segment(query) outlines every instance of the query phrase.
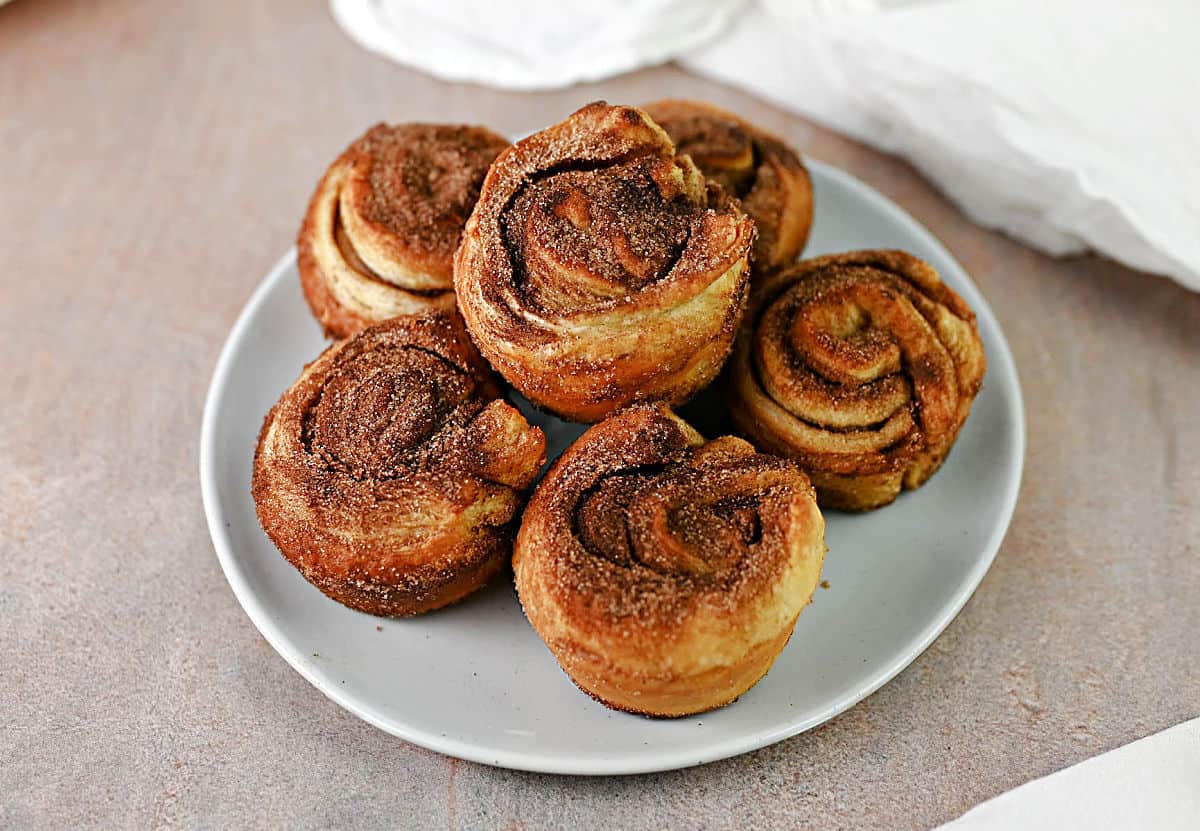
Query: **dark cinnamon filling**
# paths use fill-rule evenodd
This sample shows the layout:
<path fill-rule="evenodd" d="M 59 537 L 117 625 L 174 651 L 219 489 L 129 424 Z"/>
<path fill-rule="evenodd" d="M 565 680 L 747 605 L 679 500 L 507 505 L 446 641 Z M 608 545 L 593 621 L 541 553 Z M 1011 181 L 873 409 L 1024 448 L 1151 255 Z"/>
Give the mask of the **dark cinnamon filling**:
<path fill-rule="evenodd" d="M 392 127 L 377 127 L 367 134 L 362 145 L 364 163 L 369 165 L 368 180 L 371 193 L 359 207 L 366 221 L 378 224 L 403 237 L 407 246 L 431 254 L 452 257 L 461 237 L 462 230 L 479 196 L 483 180 L 492 161 L 506 145 L 488 132 L 476 128 L 448 125 L 411 124 Z"/>
<path fill-rule="evenodd" d="M 362 352 L 337 364 L 305 413 L 301 440 L 308 452 L 329 468 L 362 480 L 396 478 L 408 470 L 420 469 L 439 459 L 447 443 L 439 440 L 446 432 L 465 425 L 484 405 L 474 394 L 477 385 L 468 375 L 433 353 L 413 345 Z"/>
<path fill-rule="evenodd" d="M 692 203 L 683 192 L 664 192 L 660 179 L 673 163 L 655 156 L 591 166 L 578 164 L 564 165 L 541 172 L 520 188 L 501 217 L 501 230 L 516 284 L 531 305 L 547 310 L 579 311 L 635 293 L 666 278 L 679 261 L 701 206 Z"/>

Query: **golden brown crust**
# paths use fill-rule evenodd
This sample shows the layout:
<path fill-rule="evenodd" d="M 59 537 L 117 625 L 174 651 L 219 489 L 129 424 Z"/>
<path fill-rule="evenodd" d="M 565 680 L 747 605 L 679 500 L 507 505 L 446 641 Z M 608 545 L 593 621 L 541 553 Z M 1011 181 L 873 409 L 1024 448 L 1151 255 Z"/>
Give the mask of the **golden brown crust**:
<path fill-rule="evenodd" d="M 893 502 L 901 488 L 917 488 L 936 472 L 957 437 L 982 382 L 986 363 L 973 312 L 927 263 L 901 251 L 861 251 L 810 259 L 771 275 L 757 287 L 723 381 L 731 415 L 740 429 L 764 450 L 796 459 L 813 479 L 822 507 L 866 511 Z"/>
<path fill-rule="evenodd" d="M 514 386 L 539 406 L 571 420 L 594 421 L 636 400 L 681 402 L 715 377 L 726 357 L 745 301 L 747 259 L 753 236 L 753 223 L 717 185 L 708 186 L 690 159 L 676 157 L 670 138 L 640 110 L 597 102 L 502 152 L 490 170 L 458 251 L 454 277 L 461 311 L 481 352 Z"/>
<path fill-rule="evenodd" d="M 707 103 L 682 100 L 663 100 L 646 105 L 644 109 L 671 137 L 679 154 L 688 154 L 708 178 L 716 180 L 741 200 L 743 207 L 755 222 L 758 231 L 752 258 L 756 273 L 773 270 L 791 263 L 800 255 L 807 240 L 813 219 L 813 201 L 810 177 L 798 154 L 783 141 L 731 113 Z"/>
<path fill-rule="evenodd" d="M 461 125 L 408 124 L 393 126 L 379 124 L 352 143 L 327 170 L 312 197 L 298 237 L 298 266 L 304 293 L 316 317 L 331 336 L 345 337 L 383 319 L 454 309 L 453 256 L 489 165 L 508 142 L 484 128 Z"/>
<path fill-rule="evenodd" d="M 286 558 L 319 590 L 347 606 L 377 615 L 412 615 L 454 602 L 484 584 L 507 560 L 523 499 L 545 458 L 545 436 L 502 399 L 498 382 L 470 344 L 457 316 L 438 315 L 385 321 L 331 347 L 309 366 L 266 416 L 255 455 L 252 491 L 261 525 Z"/>
<path fill-rule="evenodd" d="M 759 454 L 744 440 L 728 436 L 708 442 L 664 405 L 636 405 L 592 427 L 557 460 L 535 492 L 522 520 L 513 559 L 518 595 L 532 625 L 576 684 L 611 707 L 649 715 L 680 716 L 719 707 L 740 696 L 764 675 L 784 645 L 817 584 L 824 553 L 824 524 L 810 483 L 794 462 Z"/>

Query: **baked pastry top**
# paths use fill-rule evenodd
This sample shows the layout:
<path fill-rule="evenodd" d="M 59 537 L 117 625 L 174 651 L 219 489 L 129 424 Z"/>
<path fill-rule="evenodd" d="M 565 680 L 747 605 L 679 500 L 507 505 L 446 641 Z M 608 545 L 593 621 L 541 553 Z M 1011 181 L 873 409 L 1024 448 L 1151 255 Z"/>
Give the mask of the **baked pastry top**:
<path fill-rule="evenodd" d="M 768 276 L 752 297 L 745 324 L 723 379 L 730 412 L 735 424 L 763 450 L 796 459 L 812 478 L 823 507 L 865 511 L 894 501 L 901 488 L 917 488 L 938 469 L 956 439 L 982 382 L 987 363 L 972 311 L 928 264 L 902 251 L 860 251 L 807 260 Z"/>
<path fill-rule="evenodd" d="M 727 355 L 745 301 L 747 259 L 753 236 L 753 223 L 718 185 L 709 185 L 689 158 L 677 156 L 670 138 L 640 110 L 597 102 L 502 152 L 490 170 L 458 251 L 454 279 L 461 311 L 481 353 L 515 387 L 538 406 L 570 420 L 594 421 L 632 402 L 646 400 L 683 401 L 715 377 Z"/>
<path fill-rule="evenodd" d="M 380 615 L 411 615 L 454 602 L 480 586 L 507 562 L 521 507 L 545 457 L 545 436 L 502 399 L 498 382 L 469 343 L 456 316 L 434 316 L 388 320 L 328 348 L 283 395 L 264 421 L 255 457 L 252 491 L 261 525 L 285 557 L 318 589 L 347 606 Z"/>
<path fill-rule="evenodd" d="M 709 442 L 662 404 L 634 406 L 593 426 L 556 461 L 529 501 L 513 555 L 518 594 L 530 622 L 577 686 L 612 707 L 651 715 L 678 716 L 722 706 L 742 694 L 767 673 L 816 587 L 824 554 L 824 525 L 810 482 L 793 462 L 757 453 L 746 441 L 729 436 Z"/>
<path fill-rule="evenodd" d="M 454 310 L 453 256 L 489 165 L 508 142 L 485 128 L 462 125 L 414 124 L 378 125 L 353 142 L 329 168 L 312 196 L 298 239 L 298 264 L 303 289 L 314 314 L 331 335 L 343 338 L 373 323 L 393 317 Z"/>

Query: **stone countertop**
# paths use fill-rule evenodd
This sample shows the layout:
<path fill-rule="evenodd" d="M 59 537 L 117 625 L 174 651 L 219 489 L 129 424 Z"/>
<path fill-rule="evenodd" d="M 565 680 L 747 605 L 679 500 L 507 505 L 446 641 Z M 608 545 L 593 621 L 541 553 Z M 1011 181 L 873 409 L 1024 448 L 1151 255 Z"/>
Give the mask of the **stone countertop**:
<path fill-rule="evenodd" d="M 543 828 L 930 827 L 1004 790 L 1200 713 L 1200 295 L 1097 258 L 1049 259 L 971 223 L 906 165 L 728 88 L 665 67 L 553 93 L 514 94 L 434 81 L 363 52 L 335 28 L 323 2 L 83 3 L 20 0 L 0 9 L 0 326 L 6 395 L 0 418 L 0 827 L 88 826 Z M 519 773 L 456 761 L 385 735 L 335 706 L 288 667 L 257 633 L 224 581 L 207 534 L 196 472 L 202 401 L 219 348 L 250 291 L 293 239 L 305 201 L 325 164 L 370 123 L 382 120 L 473 121 L 513 134 L 544 126 L 596 97 L 631 103 L 665 96 L 704 97 L 743 114 L 883 191 L 941 237 L 987 295 L 1010 339 L 1024 386 L 1029 433 L 1024 483 L 1013 524 L 994 566 L 960 616 L 925 654 L 881 691 L 821 728 L 743 757 L 662 775 L 585 779 Z"/>

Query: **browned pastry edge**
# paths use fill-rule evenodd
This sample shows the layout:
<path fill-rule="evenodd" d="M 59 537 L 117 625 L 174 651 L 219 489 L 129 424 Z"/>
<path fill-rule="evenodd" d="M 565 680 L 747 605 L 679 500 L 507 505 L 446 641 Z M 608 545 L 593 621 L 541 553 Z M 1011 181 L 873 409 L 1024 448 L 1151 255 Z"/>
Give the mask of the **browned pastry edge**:
<path fill-rule="evenodd" d="M 769 275 L 752 297 L 746 320 L 722 379 L 731 417 L 741 432 L 766 451 L 796 459 L 811 477 L 822 507 L 850 511 L 870 510 L 893 502 L 902 488 L 915 490 L 939 469 L 967 418 L 987 365 L 972 310 L 941 280 L 930 265 L 902 251 L 853 251 L 808 260 Z"/>
<path fill-rule="evenodd" d="M 328 168 L 313 193 L 297 238 L 298 268 L 306 301 L 328 336 L 341 338 L 390 317 L 453 311 L 453 256 L 490 161 L 509 143 L 484 128 L 461 125 L 407 124 L 391 126 L 378 124 L 354 141 Z"/>
<path fill-rule="evenodd" d="M 472 559 L 460 562 L 452 572 L 432 572 L 421 575 L 409 585 L 390 586 L 379 583 L 357 583 L 330 576 L 321 569 L 307 566 L 302 558 L 283 555 L 314 586 L 331 599 L 352 609 L 380 617 L 411 617 L 452 605 L 464 599 L 486 585 L 507 564 L 513 536 L 511 532 L 506 535 L 498 535 L 490 548 L 478 550 Z"/>
<path fill-rule="evenodd" d="M 675 719 L 722 708 L 735 702 L 765 677 L 793 634 L 795 623 L 793 619 L 792 626 L 774 639 L 755 645 L 746 653 L 742 662 L 735 666 L 717 668 L 692 681 L 686 689 L 669 690 L 661 688 L 652 692 L 654 703 L 642 700 L 642 694 L 632 695 L 627 688 L 634 683 L 645 683 L 647 679 L 630 676 L 603 665 L 592 668 L 593 661 L 572 659 L 569 646 L 551 647 L 571 682 L 584 693 L 606 707 L 650 718 Z M 705 695 L 709 700 L 702 710 L 694 710 L 688 703 L 689 696 Z M 571 670 L 564 669 L 569 663 Z"/>
<path fill-rule="evenodd" d="M 759 454 L 743 440 L 727 437 L 708 442 L 663 405 L 636 405 L 592 427 L 557 460 L 529 500 L 514 550 L 514 569 L 519 599 L 532 625 L 576 685 L 608 706 L 645 715 L 678 717 L 731 703 L 764 676 L 789 638 L 801 610 L 811 601 L 824 555 L 823 522 L 809 481 L 793 462 Z"/>
<path fill-rule="evenodd" d="M 386 321 L 328 348 L 279 399 L 264 421 L 255 452 L 252 492 L 261 525 L 285 558 L 326 595 L 350 607 L 376 615 L 403 616 L 416 614 L 461 600 L 502 569 L 509 556 L 524 496 L 545 459 L 545 436 L 502 399 L 497 381 L 472 347 L 456 317 L 437 315 Z"/>
<path fill-rule="evenodd" d="M 706 176 L 717 180 L 739 200 L 758 228 L 752 259 L 755 272 L 773 270 L 792 263 L 804 249 L 813 222 L 813 194 L 810 176 L 798 153 L 783 140 L 740 117 L 707 102 L 675 99 L 666 99 L 646 104 L 643 108 L 672 138 L 681 154 L 688 153 Z"/>

